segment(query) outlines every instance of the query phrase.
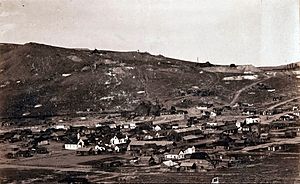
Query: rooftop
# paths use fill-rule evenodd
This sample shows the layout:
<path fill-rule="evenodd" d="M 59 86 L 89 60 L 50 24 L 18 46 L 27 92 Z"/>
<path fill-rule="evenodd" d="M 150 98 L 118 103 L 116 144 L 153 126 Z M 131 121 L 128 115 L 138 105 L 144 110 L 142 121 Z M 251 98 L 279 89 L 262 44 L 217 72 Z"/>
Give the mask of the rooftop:
<path fill-rule="evenodd" d="M 196 163 L 190 162 L 183 162 L 179 165 L 182 167 L 191 167 Z"/>
<path fill-rule="evenodd" d="M 140 145 L 140 146 L 148 144 L 155 144 L 159 146 L 173 145 L 172 144 L 174 143 L 171 141 L 143 141 L 131 140 L 130 145 L 138 145 L 136 146 Z"/>
<path fill-rule="evenodd" d="M 197 139 L 204 138 L 204 135 L 186 135 L 188 136 L 184 136 L 183 139 L 184 140 L 188 140 Z"/>
<path fill-rule="evenodd" d="M 182 133 L 192 131 L 196 131 L 201 129 L 198 127 L 187 127 L 189 128 L 176 129 L 175 132 L 178 133 Z"/>

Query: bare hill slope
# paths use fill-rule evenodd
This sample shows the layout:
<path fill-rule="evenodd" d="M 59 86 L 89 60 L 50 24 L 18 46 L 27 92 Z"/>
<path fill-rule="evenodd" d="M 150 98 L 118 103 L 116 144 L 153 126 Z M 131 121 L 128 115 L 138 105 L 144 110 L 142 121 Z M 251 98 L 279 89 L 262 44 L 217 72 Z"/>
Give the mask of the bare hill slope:
<path fill-rule="evenodd" d="M 211 101 L 222 104 L 229 103 L 238 89 L 253 82 L 249 80 L 230 82 L 222 81 L 223 77 L 237 74 L 204 71 L 202 67 L 214 66 L 208 63 L 195 63 L 168 58 L 160 55 L 155 56 L 148 53 L 132 52 L 96 51 L 77 49 L 68 49 L 33 43 L 23 45 L 7 44 L 0 44 L 0 117 L 49 116 L 67 113 L 73 114 L 79 111 L 86 111 L 99 112 L 105 110 L 123 110 L 132 109 L 145 100 L 156 101 L 167 106 L 179 104 L 185 99 L 190 99 L 196 104 L 205 101 Z M 263 76 L 259 74 L 259 78 Z"/>

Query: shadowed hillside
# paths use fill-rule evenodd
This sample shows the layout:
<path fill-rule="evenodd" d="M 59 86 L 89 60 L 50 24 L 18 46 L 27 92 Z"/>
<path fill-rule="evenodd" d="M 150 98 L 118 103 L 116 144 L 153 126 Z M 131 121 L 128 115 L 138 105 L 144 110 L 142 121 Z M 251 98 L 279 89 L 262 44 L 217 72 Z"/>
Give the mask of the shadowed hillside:
<path fill-rule="evenodd" d="M 49 116 L 64 114 L 74 114 L 79 111 L 88 112 L 98 112 L 110 110 L 118 111 L 135 109 L 142 101 L 156 101 L 164 106 L 179 105 L 186 100 L 192 101 L 187 107 L 207 102 L 226 105 L 234 96 L 235 92 L 244 86 L 254 82 L 250 80 L 225 81 L 223 77 L 229 77 L 241 75 L 236 71 L 240 69 L 242 74 L 246 67 L 236 67 L 232 73 L 227 72 L 233 70 L 228 66 L 218 66 L 218 72 L 214 69 L 210 71 L 208 67 L 216 66 L 206 63 L 195 63 L 168 58 L 160 55 L 155 56 L 148 53 L 134 52 L 120 52 L 96 50 L 68 49 L 33 43 L 23 45 L 7 44 L 0 44 L 0 116 L 7 118 Z M 263 73 L 252 66 L 247 72 L 256 72 L 258 76 L 257 81 L 263 77 Z"/>

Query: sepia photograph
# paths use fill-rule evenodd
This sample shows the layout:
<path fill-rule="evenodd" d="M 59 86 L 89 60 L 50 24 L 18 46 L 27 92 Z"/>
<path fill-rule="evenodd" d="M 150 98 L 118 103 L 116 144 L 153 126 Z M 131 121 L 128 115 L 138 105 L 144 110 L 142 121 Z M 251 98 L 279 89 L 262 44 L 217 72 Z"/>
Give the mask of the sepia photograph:
<path fill-rule="evenodd" d="M 248 184 L 261 183 L 300 184 L 300 0 L 19 0 L 0 0 L 0 184 L 96 184 L 100 183 L 171 184 Z"/>

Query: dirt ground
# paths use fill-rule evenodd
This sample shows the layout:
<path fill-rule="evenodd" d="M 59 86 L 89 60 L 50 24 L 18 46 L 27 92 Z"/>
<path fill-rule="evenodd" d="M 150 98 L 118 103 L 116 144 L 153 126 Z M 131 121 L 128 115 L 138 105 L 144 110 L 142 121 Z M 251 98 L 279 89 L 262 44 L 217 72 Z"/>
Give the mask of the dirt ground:
<path fill-rule="evenodd" d="M 19 165 L 32 166 L 47 167 L 68 168 L 72 167 L 77 168 L 86 168 L 88 169 L 92 167 L 88 166 L 84 166 L 78 164 L 81 163 L 95 160 L 99 160 L 105 158 L 116 156 L 123 157 L 128 157 L 128 155 L 122 155 L 118 154 L 110 155 L 112 154 L 100 155 L 81 156 L 75 155 L 77 154 L 73 151 L 67 151 L 65 150 L 60 153 L 58 153 L 51 155 L 46 155 L 32 158 L 17 160 L 12 163 Z"/>

